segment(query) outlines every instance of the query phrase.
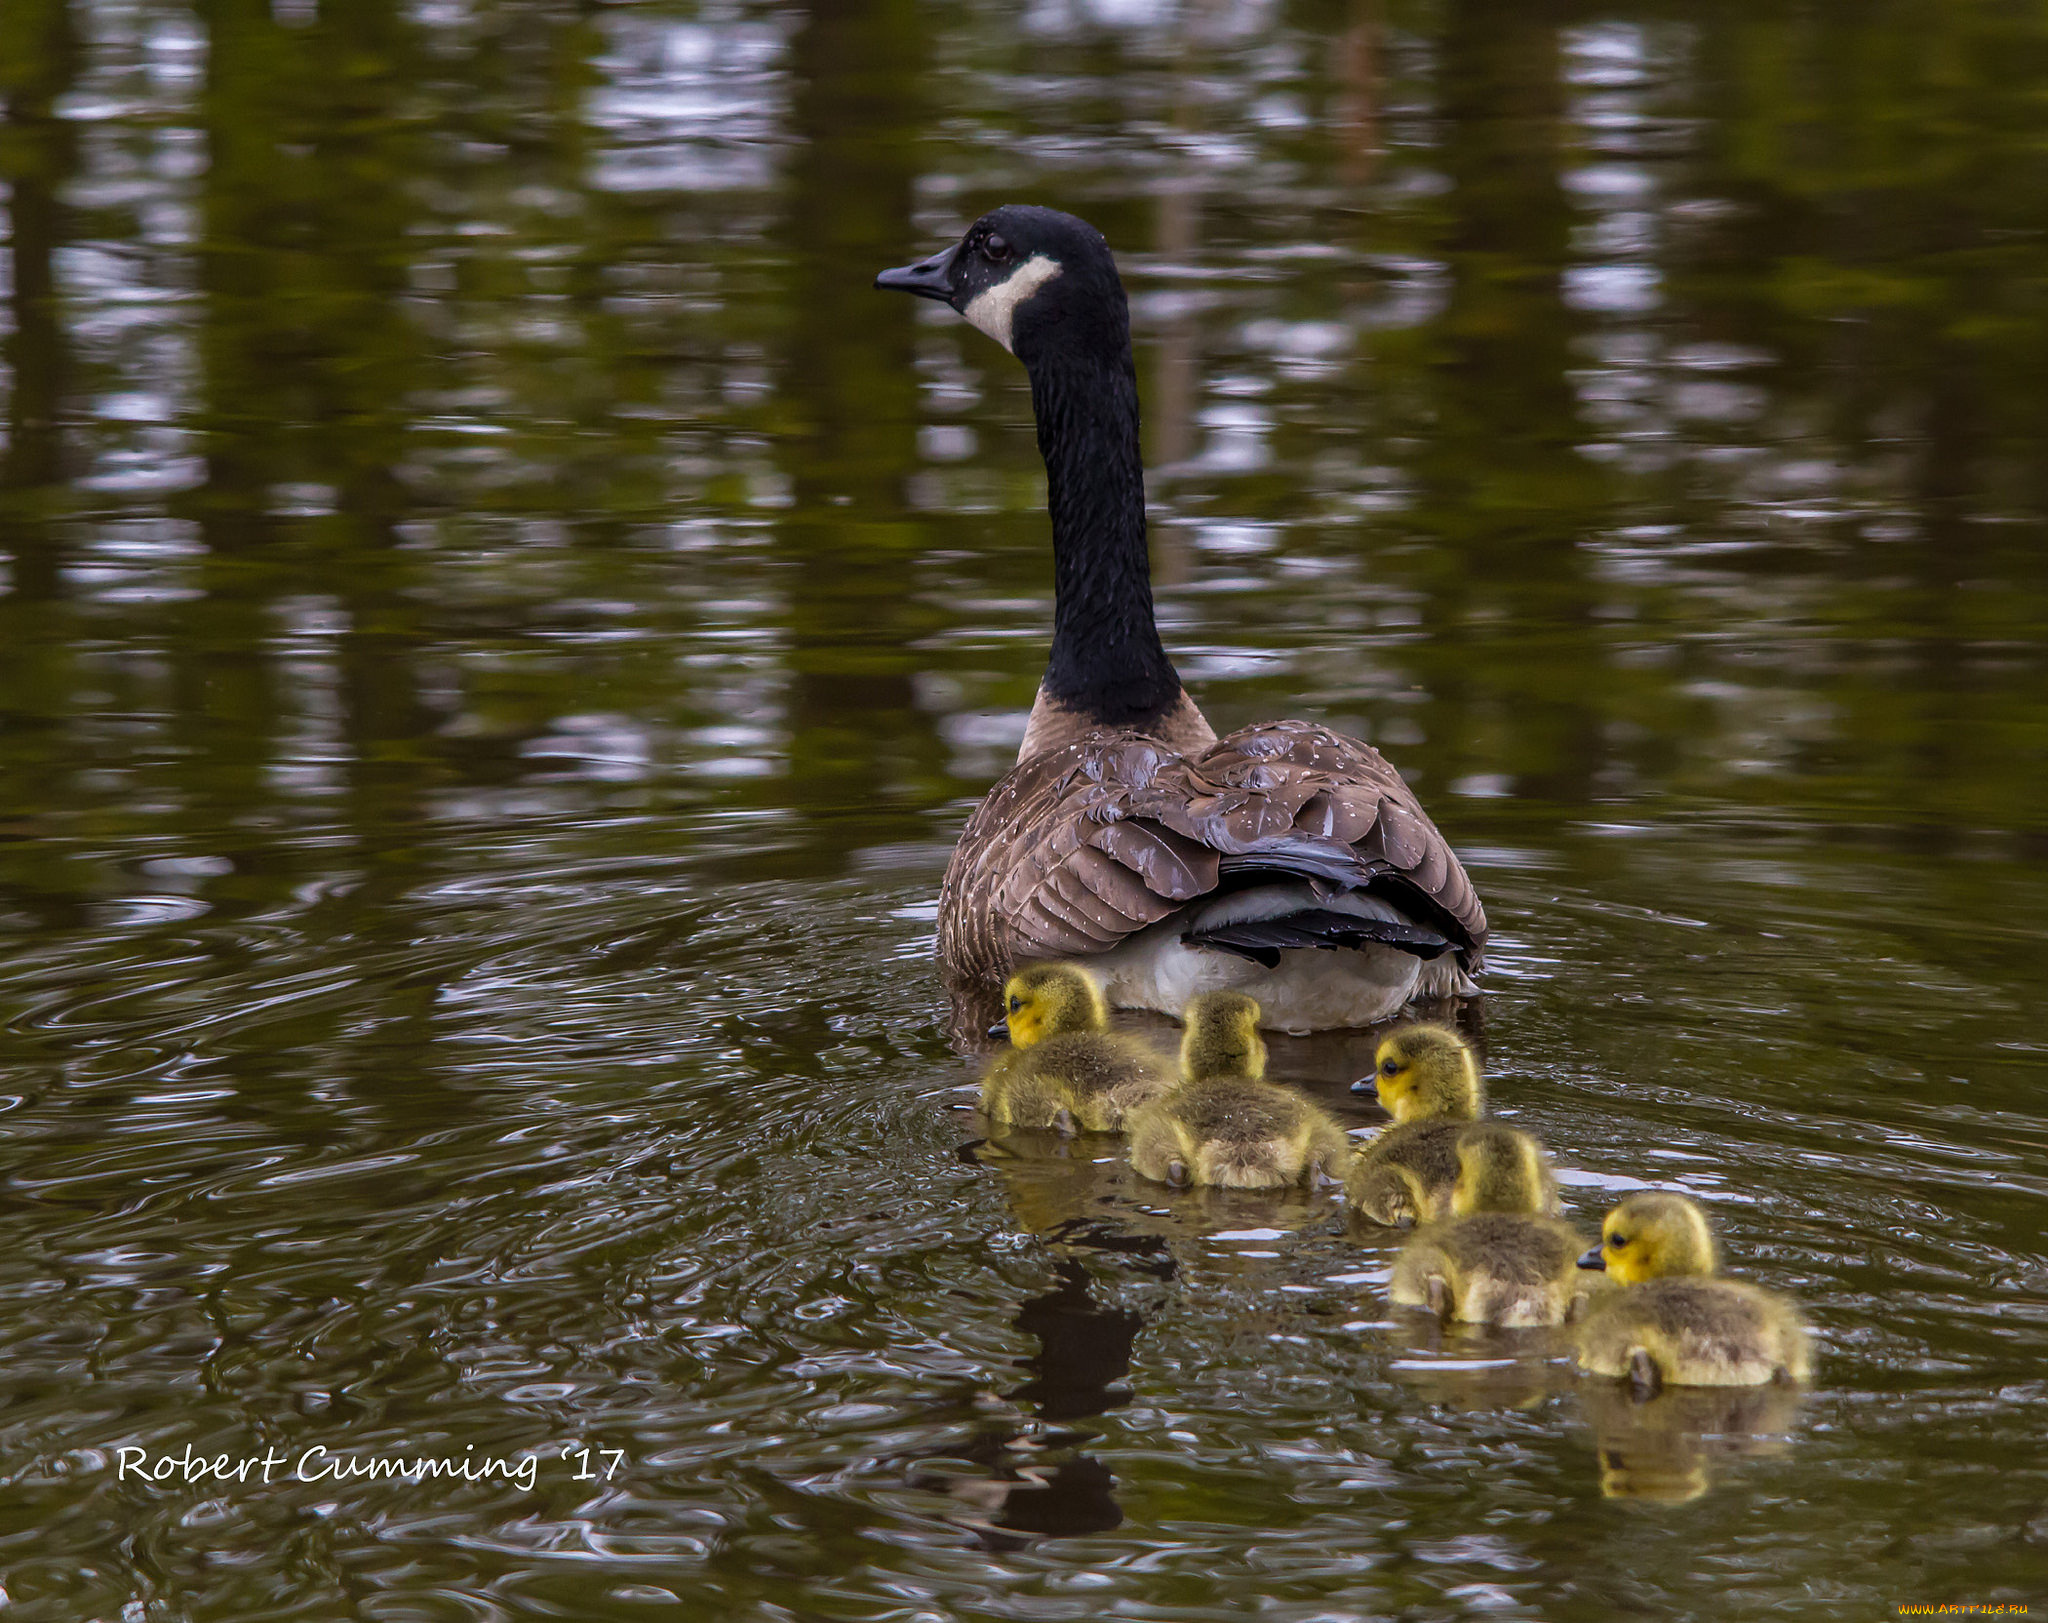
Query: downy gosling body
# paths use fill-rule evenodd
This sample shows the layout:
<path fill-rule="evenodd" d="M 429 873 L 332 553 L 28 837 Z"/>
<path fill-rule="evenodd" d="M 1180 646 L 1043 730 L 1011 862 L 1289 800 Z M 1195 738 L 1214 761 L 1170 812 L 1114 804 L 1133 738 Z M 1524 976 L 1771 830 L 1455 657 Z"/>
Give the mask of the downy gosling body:
<path fill-rule="evenodd" d="M 1064 1133 L 1120 1131 L 1128 1112 L 1165 1091 L 1173 1080 L 1165 1060 L 1146 1043 L 1109 1032 L 1107 1007 L 1098 983 L 1088 972 L 1070 964 L 1034 965 L 1010 977 L 1003 992 L 1012 1051 L 998 1057 L 983 1076 L 982 1109 L 999 1127 L 1054 1128 Z"/>
<path fill-rule="evenodd" d="M 1807 1332 L 1795 1308 L 1785 1299 L 1755 1286 L 1715 1277 L 1719 1258 L 1712 1232 L 1700 1207 L 1684 1196 L 1661 1191 L 1628 1195 L 1604 1220 L 1601 1244 L 1582 1256 L 1580 1266 L 1602 1271 L 1619 1286 L 1593 1302 L 1577 1330 L 1577 1361 L 1590 1374 L 1630 1379 L 1640 1394 L 1654 1394 L 1662 1385 L 1739 1386 L 1806 1379 L 1811 1368 Z"/>
<path fill-rule="evenodd" d="M 1585 1238 L 1569 1224 L 1547 1214 L 1556 1203 L 1555 1181 L 1541 1147 L 1527 1135 L 1498 1122 L 1478 1122 L 1459 1131 L 1455 1147 L 1459 1168 L 1451 1199 L 1452 1217 L 1419 1230 L 1397 1257 L 1390 1284 L 1391 1300 L 1461 1322 L 1517 1327 L 1555 1326 L 1573 1317 L 1590 1276 L 1577 1266 Z"/>
<path fill-rule="evenodd" d="M 1129 1121 L 1131 1165 L 1142 1176 L 1162 1182 L 1240 1188 L 1276 1188 L 1314 1180 L 1335 1180 L 1351 1152 L 1347 1135 L 1327 1114 L 1295 1091 L 1264 1081 L 1266 1050 L 1258 1030 L 1260 1010 L 1255 1000 L 1231 991 L 1199 994 L 1188 1004 L 1181 1056 L 1181 1080 L 1166 1094 L 1135 1112 Z"/>
<path fill-rule="evenodd" d="M 1346 1200 L 1362 1215 L 1388 1226 L 1405 1226 L 1445 1215 L 1459 1168 L 1456 1146 L 1459 1133 L 1484 1114 L 1484 1095 L 1476 1060 L 1467 1044 L 1451 1030 L 1433 1024 L 1416 1024 L 1392 1032 L 1377 1048 L 1374 1076 L 1355 1090 L 1374 1093 L 1394 1120 L 1357 1153 L 1346 1181 Z"/>

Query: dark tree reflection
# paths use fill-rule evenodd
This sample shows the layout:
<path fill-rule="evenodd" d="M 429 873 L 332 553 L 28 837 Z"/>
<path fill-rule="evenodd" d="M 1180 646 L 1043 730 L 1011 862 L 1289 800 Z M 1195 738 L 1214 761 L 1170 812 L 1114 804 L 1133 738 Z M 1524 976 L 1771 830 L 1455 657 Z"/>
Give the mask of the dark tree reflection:
<path fill-rule="evenodd" d="M 925 129 L 928 20 L 910 0 L 821 0 L 804 8 L 792 45 L 794 151 L 781 228 L 789 270 L 780 388 L 789 426 L 783 442 L 794 504 L 778 527 L 789 590 L 790 765 L 796 801 L 818 814 L 901 806 L 900 832 L 908 833 L 918 790 L 938 769 L 937 740 L 914 704 L 912 641 L 937 619 L 915 596 L 912 571 L 924 541 L 919 524 L 905 518 L 908 479 L 918 463 L 914 301 L 874 293 L 873 274 L 923 251 L 912 217 Z"/>
<path fill-rule="evenodd" d="M 57 113 L 57 101 L 71 86 L 79 67 L 80 45 L 69 0 L 12 0 L 0 17 L 0 179 L 7 186 L 9 335 L 3 350 L 10 377 L 5 448 L 0 453 L 0 548 L 12 561 L 14 594 L 21 606 L 46 603 L 61 590 L 61 544 L 54 520 L 64 498 L 63 422 L 71 361 L 55 275 L 56 252 L 66 236 L 63 192 L 78 163 L 77 127 Z"/>
<path fill-rule="evenodd" d="M 1457 0 L 1444 11 L 1440 35 L 1442 163 L 1450 185 L 1437 244 L 1449 278 L 1448 304 L 1424 337 L 1430 428 L 1415 467 L 1419 488 L 1414 521 L 1437 542 L 1428 574 L 1430 733 L 1459 738 L 1469 731 L 1468 707 L 1479 700 L 1468 661 L 1477 643 L 1536 624 L 1552 627 L 1584 620 L 1592 604 L 1578 546 L 1612 500 L 1599 469 L 1576 453 L 1586 436 L 1569 376 L 1579 319 L 1562 298 L 1572 221 L 1561 178 L 1567 143 L 1560 35 L 1575 6 Z M 1545 800 L 1582 800 L 1602 755 L 1596 711 L 1525 690 L 1515 694 L 1519 790 Z"/>
<path fill-rule="evenodd" d="M 199 790 L 226 808 L 268 798 L 288 706 L 273 648 L 297 602 L 318 604 L 336 623 L 326 681 L 332 697 L 350 882 L 324 909 L 358 954 L 408 932 L 403 902 L 436 853 L 424 798 L 439 778 L 438 715 L 421 694 L 423 652 L 433 639 L 416 554 L 399 544 L 411 503 L 402 474 L 413 406 L 428 381 L 428 348 L 402 303 L 421 215 L 419 133 L 405 111 L 420 96 L 421 42 L 403 7 L 385 0 L 322 10 L 317 23 L 293 28 L 254 0 L 208 0 L 206 84 L 200 103 L 209 160 L 201 186 L 199 355 L 204 482 L 184 503 L 205 542 L 207 594 L 182 612 L 172 648 L 184 699 L 176 723 L 205 769 Z M 337 1009 L 333 1032 L 303 1031 L 302 1038 L 333 1042 L 347 1027 L 376 1033 L 360 1063 L 362 1092 L 428 1099 L 431 982 L 380 983 L 374 1019 Z M 309 853 L 249 835 L 235 849 L 240 892 L 303 883 Z M 311 490 L 317 511 L 291 513 L 290 489 Z M 264 1090 L 264 1067 L 253 1066 L 239 1085 Z"/>
<path fill-rule="evenodd" d="M 65 419 L 74 360 L 55 275 L 58 255 L 68 236 L 64 191 L 80 163 L 76 129 L 56 111 L 80 68 L 80 43 L 68 0 L 23 0 L 0 11 L 0 180 L 7 187 L 7 335 L 0 347 L 8 374 L 5 446 L 0 451 L 0 551 L 13 578 L 0 601 L 0 730 L 13 735 L 0 844 L 0 901 L 43 927 L 70 929 L 84 921 L 85 907 L 27 841 L 37 824 L 13 819 L 42 814 L 48 773 L 76 752 L 64 726 L 76 670 L 75 624 L 58 604 L 65 594 L 67 469 Z"/>

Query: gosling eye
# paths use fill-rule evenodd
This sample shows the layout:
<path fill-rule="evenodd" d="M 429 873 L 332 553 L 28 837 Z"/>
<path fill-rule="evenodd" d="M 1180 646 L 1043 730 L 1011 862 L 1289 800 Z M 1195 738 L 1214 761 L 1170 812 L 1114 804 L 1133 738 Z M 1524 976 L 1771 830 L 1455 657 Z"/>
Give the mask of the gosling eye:
<path fill-rule="evenodd" d="M 1024 1006 L 1024 1001 L 1021 996 L 1012 996 L 1008 1002 L 1008 1008 L 1011 1013 L 1021 1012 Z"/>
<path fill-rule="evenodd" d="M 983 239 L 982 247 L 984 255 L 992 261 L 1001 262 L 1010 256 L 1011 248 L 1006 239 L 997 233 L 991 233 Z"/>
<path fill-rule="evenodd" d="M 1380 1070 L 1381 1074 L 1390 1078 L 1397 1074 L 1400 1068 L 1398 1061 L 1392 1058 L 1388 1058 L 1381 1063 Z"/>
<path fill-rule="evenodd" d="M 1629 1242 L 1628 1237 L 1620 1234 L 1609 1235 L 1606 1243 L 1610 1249 L 1617 1250 L 1623 1249 Z"/>

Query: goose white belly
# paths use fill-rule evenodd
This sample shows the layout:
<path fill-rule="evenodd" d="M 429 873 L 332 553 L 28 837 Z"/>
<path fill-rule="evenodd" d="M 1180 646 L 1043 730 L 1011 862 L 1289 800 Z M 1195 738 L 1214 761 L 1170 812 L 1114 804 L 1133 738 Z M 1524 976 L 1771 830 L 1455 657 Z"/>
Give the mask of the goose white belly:
<path fill-rule="evenodd" d="M 1306 885 L 1279 884 L 1249 888 L 1193 907 L 1131 936 L 1089 963 L 1101 976 L 1108 999 L 1114 1006 L 1150 1009 L 1178 1017 L 1191 997 L 1206 991 L 1233 990 L 1258 1000 L 1264 1027 L 1290 1033 L 1369 1025 L 1393 1017 L 1412 999 L 1476 990 L 1450 953 L 1430 962 L 1388 946 L 1337 949 L 1301 948 L 1280 951 L 1275 968 L 1218 948 L 1183 945 L 1182 933 L 1197 926 L 1279 918 L 1310 908 L 1412 924 L 1416 921 L 1377 898 L 1350 893 L 1324 899 Z"/>

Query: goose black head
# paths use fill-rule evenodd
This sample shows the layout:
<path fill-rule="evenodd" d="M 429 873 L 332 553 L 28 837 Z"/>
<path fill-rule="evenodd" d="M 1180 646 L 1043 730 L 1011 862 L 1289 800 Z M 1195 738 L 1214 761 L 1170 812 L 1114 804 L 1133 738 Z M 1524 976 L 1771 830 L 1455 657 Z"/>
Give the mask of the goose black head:
<path fill-rule="evenodd" d="M 1113 359 L 1129 351 L 1128 305 L 1108 244 L 1100 232 L 1075 216 L 1033 205 L 1004 205 L 977 219 L 959 242 L 914 265 L 880 272 L 873 285 L 945 302 L 1032 368 L 1054 356 Z"/>

